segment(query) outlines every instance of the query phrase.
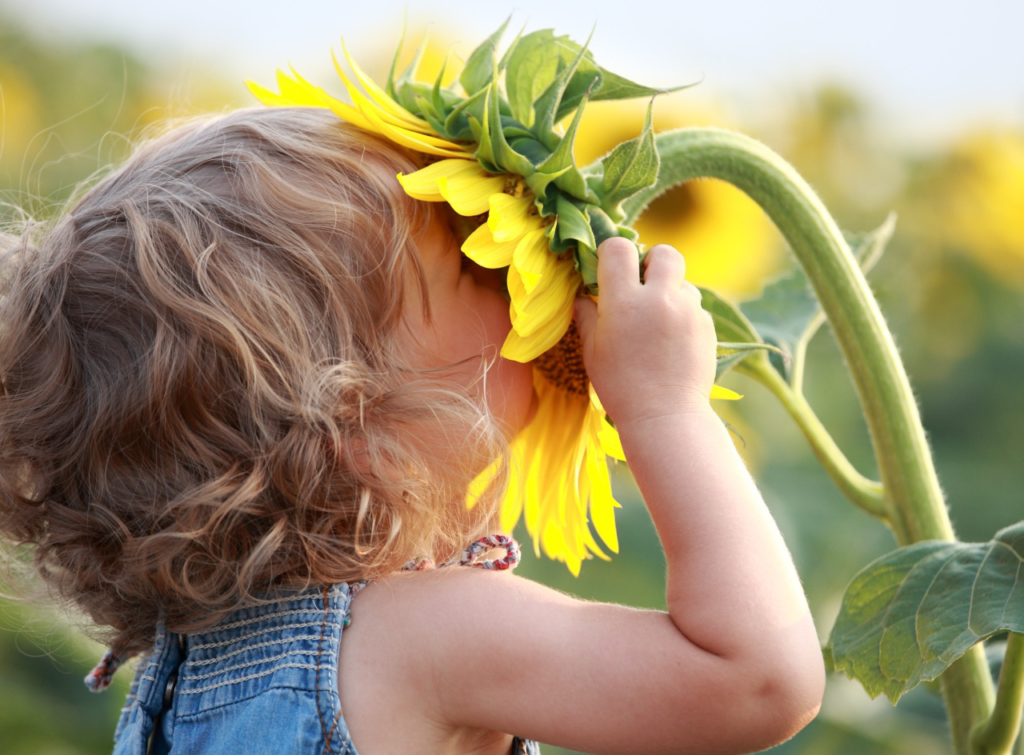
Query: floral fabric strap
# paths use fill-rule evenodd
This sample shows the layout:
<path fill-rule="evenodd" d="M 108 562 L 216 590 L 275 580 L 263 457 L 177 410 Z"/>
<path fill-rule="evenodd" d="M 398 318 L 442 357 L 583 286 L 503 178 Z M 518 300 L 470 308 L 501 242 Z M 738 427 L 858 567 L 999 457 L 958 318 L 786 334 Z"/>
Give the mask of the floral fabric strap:
<path fill-rule="evenodd" d="M 515 539 L 505 535 L 496 534 L 481 538 L 468 546 L 458 557 L 437 565 L 430 558 L 420 557 L 412 560 L 403 567 L 401 571 L 420 571 L 457 565 L 490 570 L 505 570 L 514 569 L 518 564 L 521 558 L 520 546 Z M 481 561 L 480 557 L 492 549 L 502 549 L 506 550 L 506 555 L 499 559 L 489 559 Z"/>
<path fill-rule="evenodd" d="M 116 671 L 122 665 L 123 661 L 113 654 L 112 650 L 108 649 L 104 653 L 99 662 L 84 679 L 85 686 L 92 692 L 101 692 L 109 686 Z"/>
<path fill-rule="evenodd" d="M 497 534 L 481 538 L 468 546 L 459 556 L 436 566 L 432 560 L 424 557 L 412 560 L 403 567 L 402 571 L 419 571 L 456 565 L 497 571 L 514 569 L 519 563 L 521 556 L 520 546 L 515 539 L 505 535 Z M 84 679 L 85 686 L 92 692 L 100 692 L 109 687 L 114 674 L 123 662 L 109 648 L 103 655 L 98 663 Z M 480 557 L 493 549 L 505 549 L 505 556 L 499 559 L 480 560 Z M 351 598 L 369 583 L 365 579 L 350 583 Z M 348 613 L 345 618 L 345 626 L 349 625 L 352 617 Z"/>

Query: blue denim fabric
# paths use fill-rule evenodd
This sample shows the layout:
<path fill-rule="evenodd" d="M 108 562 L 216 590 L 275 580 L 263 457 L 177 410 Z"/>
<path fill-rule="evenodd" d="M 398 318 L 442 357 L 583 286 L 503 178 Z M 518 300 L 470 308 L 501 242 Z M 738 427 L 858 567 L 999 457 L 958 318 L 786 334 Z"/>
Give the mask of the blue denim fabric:
<path fill-rule="evenodd" d="M 328 589 L 310 590 L 285 599 L 240 610 L 206 632 L 182 638 L 159 627 L 153 652 L 140 663 L 116 730 L 114 755 L 164 755 L 168 753 L 215 753 L 219 755 L 282 755 L 286 753 L 356 755 L 339 704 L 337 672 L 340 643 L 353 594 L 344 582 Z M 516 739 L 512 755 L 541 755 L 536 743 Z M 173 678 L 172 693 L 166 692 Z"/>

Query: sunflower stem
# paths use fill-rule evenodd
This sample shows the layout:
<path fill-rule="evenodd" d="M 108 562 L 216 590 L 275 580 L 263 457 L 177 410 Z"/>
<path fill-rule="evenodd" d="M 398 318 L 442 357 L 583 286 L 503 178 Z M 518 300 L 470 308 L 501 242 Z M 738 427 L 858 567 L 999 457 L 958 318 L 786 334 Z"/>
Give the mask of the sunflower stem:
<path fill-rule="evenodd" d="M 986 722 L 978 724 L 972 736 L 972 755 L 1009 755 L 1013 750 L 1014 743 L 1021 731 L 1022 713 L 1024 713 L 1024 635 L 1011 633 L 1008 638 L 994 708 L 990 717 Z"/>
<path fill-rule="evenodd" d="M 848 460 L 821 422 L 803 395 L 788 384 L 767 360 L 748 360 L 734 368 L 757 380 L 771 392 L 789 413 L 807 440 L 816 456 L 837 486 L 855 506 L 888 524 L 882 485 L 861 475 Z"/>
<path fill-rule="evenodd" d="M 931 538 L 954 542 L 955 538 L 909 381 L 876 300 L 840 231 L 817 195 L 790 165 L 764 145 L 738 133 L 712 128 L 692 128 L 659 134 L 656 141 L 662 164 L 657 184 L 624 202 L 625 222 L 630 224 L 657 195 L 683 181 L 701 177 L 722 179 L 740 188 L 762 207 L 783 234 L 808 277 L 832 329 L 860 399 L 878 463 L 888 522 L 901 546 Z M 994 692 L 981 645 L 977 645 L 947 670 L 942 679 L 954 747 L 958 755 L 970 754 L 970 735 L 976 724 L 989 718 L 994 701 Z"/>

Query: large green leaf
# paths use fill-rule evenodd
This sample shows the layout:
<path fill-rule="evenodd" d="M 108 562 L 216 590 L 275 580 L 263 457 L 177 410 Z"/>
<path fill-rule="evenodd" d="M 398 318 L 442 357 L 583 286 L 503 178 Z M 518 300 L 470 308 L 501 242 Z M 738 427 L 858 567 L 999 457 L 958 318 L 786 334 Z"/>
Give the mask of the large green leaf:
<path fill-rule="evenodd" d="M 846 592 L 827 649 L 835 668 L 860 681 L 870 696 L 885 694 L 892 702 L 921 682 L 934 679 L 975 644 L 1003 630 L 1024 634 L 1024 521 L 999 531 L 991 542 L 970 544 L 928 541 L 901 548 L 873 562 L 856 576 Z"/>
<path fill-rule="evenodd" d="M 760 297 L 741 304 L 741 309 L 764 340 L 777 346 L 786 357 L 790 357 L 798 351 L 798 345 L 809 340 L 824 321 L 820 305 L 813 293 L 802 269 L 795 267 L 766 284 Z M 880 257 L 892 235 L 895 227 L 895 215 L 891 214 L 880 227 L 864 234 L 848 234 L 847 238 L 854 256 L 865 273 L 869 272 Z M 794 360 L 788 358 L 772 358 L 772 364 L 788 380 Z"/>

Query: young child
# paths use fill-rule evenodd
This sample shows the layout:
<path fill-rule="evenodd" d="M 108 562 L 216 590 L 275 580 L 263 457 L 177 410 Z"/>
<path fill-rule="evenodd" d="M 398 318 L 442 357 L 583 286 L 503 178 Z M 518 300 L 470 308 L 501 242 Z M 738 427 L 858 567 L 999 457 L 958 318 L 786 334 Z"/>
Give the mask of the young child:
<path fill-rule="evenodd" d="M 676 250 L 656 245 L 641 266 L 633 244 L 614 238 L 599 248 L 600 301 L 580 298 L 575 311 L 589 377 L 620 433 L 625 454 L 661 537 L 668 560 L 667 613 L 580 601 L 495 568 L 402 568 L 418 556 L 445 563 L 493 529 L 502 484 L 495 485 L 471 511 L 463 505 L 468 485 L 530 420 L 535 406 L 530 367 L 497 356 L 510 327 L 509 306 L 491 275 L 464 259 L 443 208 L 405 197 L 393 176 L 416 169 L 408 154 L 313 107 L 246 110 L 180 127 L 142 147 L 123 167 L 92 189 L 38 240 L 31 230 L 6 242 L 0 312 L 0 528 L 13 543 L 29 545 L 50 591 L 87 613 L 112 645 L 108 673 L 124 658 L 142 655 L 116 735 L 115 753 L 357 753 L 361 755 L 539 752 L 535 740 L 589 753 L 727 753 L 760 750 L 794 735 L 818 710 L 825 680 L 818 642 L 796 572 L 778 531 L 708 399 L 715 371 L 715 332 Z M 497 568 L 516 561 L 515 543 L 492 537 L 462 556 L 470 564 L 490 544 L 508 548 Z"/>

